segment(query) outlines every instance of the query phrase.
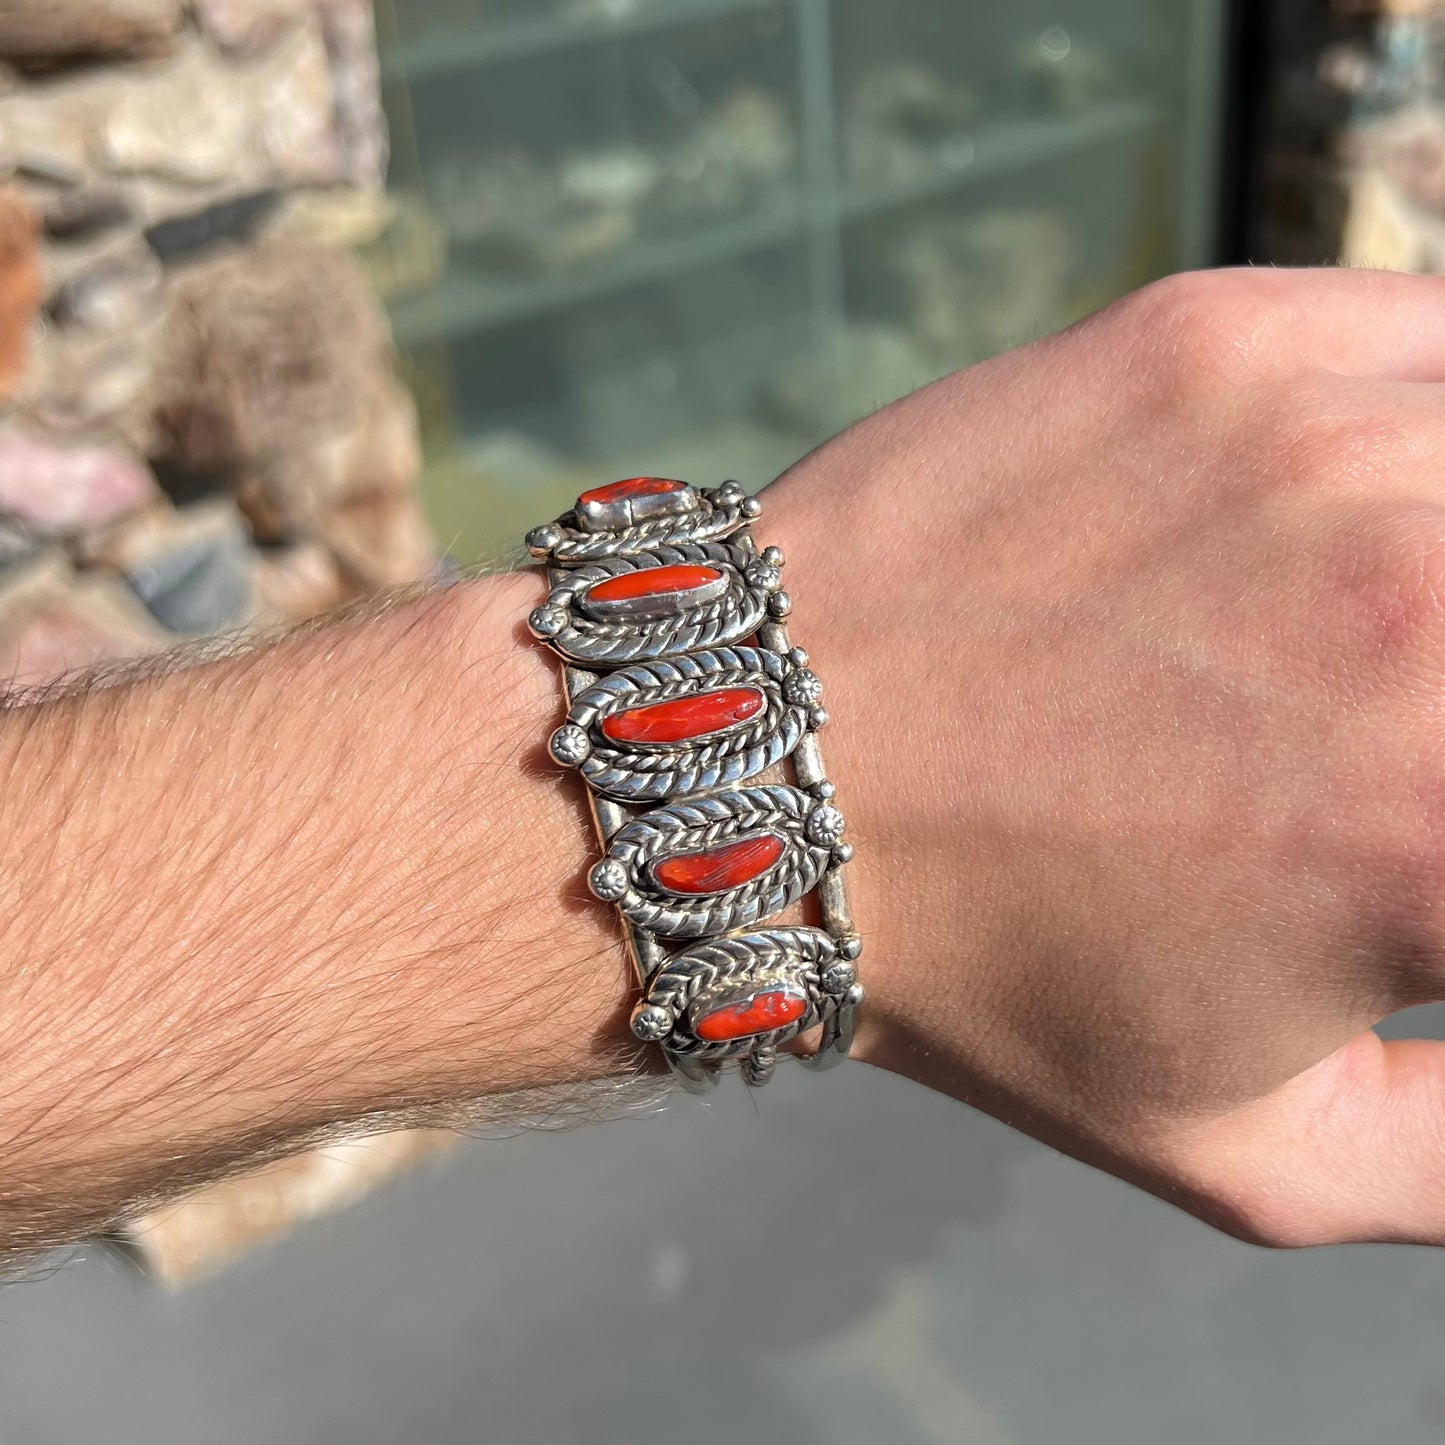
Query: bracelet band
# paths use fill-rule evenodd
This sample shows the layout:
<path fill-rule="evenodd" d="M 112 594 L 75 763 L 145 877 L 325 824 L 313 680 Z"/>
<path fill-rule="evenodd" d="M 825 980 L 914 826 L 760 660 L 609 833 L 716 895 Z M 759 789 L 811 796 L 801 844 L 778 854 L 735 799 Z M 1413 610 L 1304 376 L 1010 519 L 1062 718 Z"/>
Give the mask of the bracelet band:
<path fill-rule="evenodd" d="M 643 996 L 631 1015 L 635 1035 L 661 1045 L 672 1068 L 695 1093 L 711 1088 L 726 1060 L 738 1059 L 746 1082 L 760 1086 L 773 1074 L 780 1044 L 819 1028 L 818 1050 L 803 1061 L 824 1068 L 847 1055 L 863 993 L 855 965 L 862 947 L 849 910 L 842 870 L 852 854 L 816 737 L 828 719 L 806 653 L 789 643 L 781 551 L 757 547 L 749 526 L 762 509 L 735 481 L 706 492 L 667 478 L 632 478 L 583 493 L 572 512 L 527 534 L 529 552 L 548 567 L 549 596 L 529 617 L 530 630 L 562 657 L 568 715 L 549 740 L 551 757 L 584 777 L 603 856 L 588 875 L 592 893 L 619 907 Z M 816 922 L 766 925 L 806 896 L 815 903 Z"/>

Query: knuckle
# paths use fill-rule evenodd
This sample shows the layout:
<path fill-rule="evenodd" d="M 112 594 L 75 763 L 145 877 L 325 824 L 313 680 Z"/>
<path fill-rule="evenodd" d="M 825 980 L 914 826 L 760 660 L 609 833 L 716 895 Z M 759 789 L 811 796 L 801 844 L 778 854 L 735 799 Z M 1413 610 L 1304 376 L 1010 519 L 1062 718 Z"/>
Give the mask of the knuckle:
<path fill-rule="evenodd" d="M 1252 1245 L 1273 1250 L 1302 1249 L 1335 1242 L 1341 1236 L 1315 1200 L 1295 1187 L 1276 1170 L 1233 1160 L 1224 1162 L 1204 1161 L 1188 1173 L 1184 1187 L 1191 1212 L 1225 1234 Z"/>
<path fill-rule="evenodd" d="M 1337 548 L 1331 583 L 1347 629 L 1373 648 L 1381 663 L 1405 675 L 1421 676 L 1433 684 L 1445 673 L 1445 514 L 1433 507 L 1376 507 L 1347 527 Z"/>
<path fill-rule="evenodd" d="M 1180 273 L 1155 281 L 1116 305 L 1115 319 L 1139 341 L 1146 363 L 1172 387 L 1205 386 L 1257 373 L 1284 316 L 1279 284 L 1267 273 L 1235 270 Z"/>
<path fill-rule="evenodd" d="M 1243 1242 L 1271 1250 L 1295 1250 L 1315 1247 L 1336 1242 L 1336 1232 L 1318 1219 L 1306 1202 L 1274 1187 L 1256 1187 L 1221 1197 L 1218 1202 L 1224 1231 Z"/>
<path fill-rule="evenodd" d="M 1364 409 L 1348 393 L 1325 380 L 1301 380 L 1264 389 L 1250 409 L 1242 433 L 1243 471 L 1265 491 L 1314 493 L 1345 488 L 1375 489 L 1400 473 L 1421 448 L 1422 441 L 1401 420 L 1385 411 Z"/>

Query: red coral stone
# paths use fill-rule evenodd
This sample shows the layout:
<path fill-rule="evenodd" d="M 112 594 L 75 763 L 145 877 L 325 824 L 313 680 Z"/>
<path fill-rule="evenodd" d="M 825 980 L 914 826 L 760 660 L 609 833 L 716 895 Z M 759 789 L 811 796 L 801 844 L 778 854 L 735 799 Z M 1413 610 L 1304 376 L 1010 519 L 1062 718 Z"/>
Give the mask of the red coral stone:
<path fill-rule="evenodd" d="M 713 1042 L 732 1040 L 777 1029 L 795 1021 L 803 1015 L 808 1007 L 806 998 L 788 989 L 779 988 L 759 993 L 741 1001 L 723 1005 L 704 1016 L 695 1026 L 696 1035 L 704 1041 Z"/>
<path fill-rule="evenodd" d="M 605 505 L 634 498 L 664 495 L 683 492 L 687 489 L 687 484 L 681 481 L 651 477 L 638 477 L 615 482 L 595 488 L 583 493 L 577 500 L 578 508 L 587 505 Z"/>
<path fill-rule="evenodd" d="M 599 729 L 608 740 L 620 743 L 672 743 L 703 738 L 754 717 L 765 708 L 766 700 L 759 688 L 737 687 L 710 691 L 619 711 L 604 718 Z"/>
<path fill-rule="evenodd" d="M 673 892 L 690 895 L 715 893 L 741 886 L 762 874 L 781 858 L 785 849 L 784 838 L 772 833 L 763 833 L 698 852 L 665 857 L 652 865 L 652 877 L 659 885 Z"/>
<path fill-rule="evenodd" d="M 621 573 L 592 585 L 585 594 L 589 602 L 610 603 L 696 589 L 708 586 L 720 580 L 723 574 L 716 568 L 695 564 L 674 564 Z"/>

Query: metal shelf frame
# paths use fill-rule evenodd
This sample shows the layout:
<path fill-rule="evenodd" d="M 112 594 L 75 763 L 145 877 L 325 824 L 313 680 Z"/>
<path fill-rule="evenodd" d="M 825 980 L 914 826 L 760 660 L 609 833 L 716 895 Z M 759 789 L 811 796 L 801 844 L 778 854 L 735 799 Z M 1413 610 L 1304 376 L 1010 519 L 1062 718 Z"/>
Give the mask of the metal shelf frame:
<path fill-rule="evenodd" d="M 623 78 L 627 40 L 677 27 L 710 24 L 741 16 L 782 15 L 794 29 L 800 144 L 797 194 L 791 202 L 768 201 L 690 233 L 644 240 L 613 256 L 566 273 L 505 275 L 468 267 L 463 249 L 438 287 L 392 303 L 395 338 L 405 347 L 422 347 L 541 317 L 655 279 L 674 278 L 730 258 L 757 254 L 784 243 L 806 245 L 808 266 L 807 321 L 825 355 L 845 316 L 845 250 L 850 226 L 1097 147 L 1144 137 L 1161 116 L 1157 108 L 1141 101 L 1119 100 L 1076 115 L 1003 117 L 988 123 L 906 179 L 870 185 L 848 180 L 840 151 L 840 108 L 836 89 L 834 0 L 642 0 L 622 15 L 557 13 L 494 23 L 466 34 L 429 36 L 408 45 L 399 32 L 393 0 L 379 0 L 385 19 L 384 69 L 397 133 L 419 178 L 425 183 L 410 106 L 410 88 L 443 76 L 461 76 L 578 47 L 593 47 L 609 81 L 618 135 L 631 131 Z M 1192 66 L 1183 100 L 1189 132 L 1179 168 L 1181 252 L 1186 265 L 1210 260 L 1210 203 L 1218 164 L 1220 24 L 1227 0 L 1188 0 Z"/>
<path fill-rule="evenodd" d="M 604 13 L 577 15 L 559 14 L 502 22 L 478 34 L 428 36 L 407 45 L 384 61 L 383 73 L 388 81 L 402 80 L 411 83 L 500 64 L 516 62 L 567 49 L 583 47 L 739 16 L 771 12 L 782 13 L 791 7 L 795 0 L 653 0 L 632 11 L 611 18 Z"/>
<path fill-rule="evenodd" d="M 493 328 L 542 315 L 655 278 L 668 277 L 803 238 L 810 249 L 810 309 L 812 321 L 825 339 L 843 312 L 843 232 L 848 225 L 981 184 L 1034 165 L 1057 162 L 1088 149 L 1144 134 L 1157 117 L 1153 108 L 1138 102 L 1117 102 L 1080 116 L 1000 121 L 979 129 L 967 165 L 938 163 L 906 182 L 877 188 L 842 183 L 831 147 L 816 156 L 805 153 L 803 199 L 796 206 L 776 206 L 676 238 L 631 247 L 604 263 L 556 276 L 500 277 L 466 272 L 459 263 L 438 290 L 399 300 L 391 308 L 397 341 L 406 346 Z"/>

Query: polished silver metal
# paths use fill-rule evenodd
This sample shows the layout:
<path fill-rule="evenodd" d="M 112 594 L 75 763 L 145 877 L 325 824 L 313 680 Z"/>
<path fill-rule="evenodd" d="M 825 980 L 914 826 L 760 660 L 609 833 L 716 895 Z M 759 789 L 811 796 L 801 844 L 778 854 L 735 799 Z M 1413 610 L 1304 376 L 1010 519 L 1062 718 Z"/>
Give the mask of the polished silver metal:
<path fill-rule="evenodd" d="M 625 916 L 647 930 L 669 938 L 694 938 L 748 926 L 777 914 L 815 887 L 830 863 L 832 845 L 841 835 L 841 813 L 798 789 L 785 785 L 765 785 L 706 794 L 654 809 L 628 822 L 609 839 L 606 856 L 593 868 L 588 881 L 596 897 L 616 904 Z M 781 841 L 781 858 L 752 881 L 719 892 L 687 896 L 659 885 L 653 873 L 659 864 L 676 857 L 703 854 L 718 847 L 764 837 Z M 828 813 L 821 831 L 816 820 Z"/>
<path fill-rule="evenodd" d="M 577 529 L 590 534 L 615 533 L 643 526 L 659 518 L 689 515 L 698 511 L 702 500 L 695 488 L 674 479 L 636 478 L 600 490 L 604 492 L 625 489 L 621 495 L 606 497 L 589 493 L 578 499 L 574 513 Z"/>
<path fill-rule="evenodd" d="M 575 510 L 528 533 L 526 540 L 532 557 L 557 567 L 574 567 L 614 557 L 687 544 L 723 541 L 744 528 L 760 509 L 736 482 L 727 482 L 713 492 L 694 492 L 695 504 L 670 515 L 645 514 L 639 517 L 636 502 L 628 509 L 633 521 L 612 531 L 600 531 L 592 524 L 600 519 L 596 507 L 584 518 Z"/>
<path fill-rule="evenodd" d="M 757 548 L 747 524 L 761 509 L 734 481 L 713 490 L 596 498 L 527 536 L 533 555 L 549 563 L 550 596 L 529 618 L 533 632 L 562 655 L 569 712 L 548 745 L 554 759 L 582 773 L 604 856 L 588 874 L 594 894 L 619 905 L 643 995 L 631 1023 L 638 1038 L 660 1044 L 675 1073 L 692 1092 L 708 1092 L 725 1063 L 736 1058 L 746 1083 L 760 1085 L 773 1075 L 780 1046 L 816 1032 L 809 1067 L 826 1069 L 847 1055 L 864 991 L 856 968 L 862 944 L 849 907 L 844 875 L 853 853 L 819 747 L 817 731 L 827 723 L 820 680 L 786 633 L 792 602 L 782 585 L 783 554 L 777 547 Z M 754 689 L 763 696 L 762 710 L 682 742 L 619 741 L 604 730 L 617 715 L 726 688 Z M 766 838 L 780 853 L 755 878 L 714 892 L 694 893 L 660 883 L 656 870 L 668 860 Z M 681 563 L 713 567 L 721 576 L 716 587 L 650 595 L 640 607 L 588 598 L 588 590 L 609 576 Z M 816 903 L 817 924 L 768 924 L 800 899 Z M 765 781 L 786 767 L 793 783 Z M 795 1013 L 777 1027 L 744 1030 Z M 688 940 L 672 953 L 663 944 Z"/>
<path fill-rule="evenodd" d="M 790 754 L 809 728 L 809 707 L 819 693 L 816 677 L 782 655 L 754 647 L 719 648 L 628 668 L 611 674 L 575 696 L 566 723 L 553 734 L 549 747 L 555 760 L 578 769 L 591 787 L 622 801 L 650 803 L 735 784 L 758 775 Z M 624 742 L 608 738 L 605 729 L 618 714 L 729 689 L 747 689 L 761 697 L 761 713 L 694 740 L 674 743 Z"/>
<path fill-rule="evenodd" d="M 819 1024 L 837 1006 L 837 996 L 825 990 L 823 979 L 836 957 L 836 943 L 825 930 L 800 926 L 763 929 L 708 939 L 673 955 L 649 982 L 643 1001 L 633 1010 L 632 1027 L 639 1037 L 657 1037 L 666 1023 L 660 1041 L 675 1055 L 709 1061 L 745 1056 L 759 1046 L 776 1048 Z M 761 994 L 785 992 L 800 998 L 804 1010 L 798 1018 L 767 1032 L 737 1038 L 710 1040 L 698 1036 L 696 1025 L 709 1014 L 732 1003 L 745 1003 Z"/>
<path fill-rule="evenodd" d="M 743 574 L 752 554 L 731 541 L 657 547 L 623 556 L 610 557 L 568 571 L 556 571 L 547 602 L 529 615 L 531 631 L 570 660 L 584 666 L 611 668 L 736 643 L 755 633 L 768 615 L 773 593 L 748 581 Z M 685 592 L 669 592 L 650 600 L 665 610 L 655 617 L 636 610 L 614 617 L 596 616 L 600 605 L 587 597 L 595 585 L 619 575 L 676 565 L 699 565 L 719 572 L 723 586 L 710 588 L 702 599 Z"/>

